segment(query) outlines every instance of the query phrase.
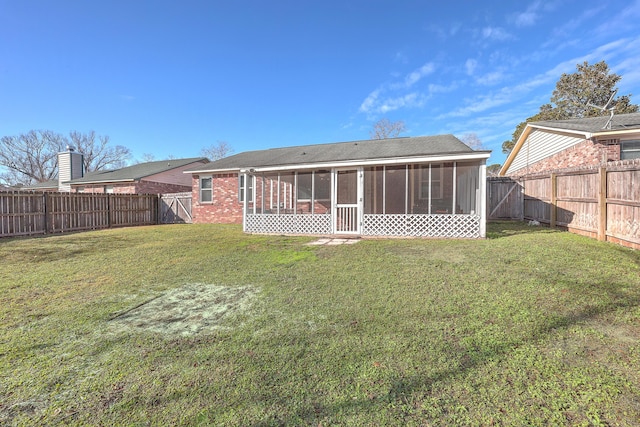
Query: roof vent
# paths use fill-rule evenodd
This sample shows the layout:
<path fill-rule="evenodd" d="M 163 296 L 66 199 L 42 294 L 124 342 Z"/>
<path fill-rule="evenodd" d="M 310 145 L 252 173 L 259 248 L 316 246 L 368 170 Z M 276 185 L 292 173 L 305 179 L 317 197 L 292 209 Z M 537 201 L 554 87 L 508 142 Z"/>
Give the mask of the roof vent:
<path fill-rule="evenodd" d="M 71 145 L 67 145 L 66 148 L 68 152 L 72 152 L 76 149 Z"/>

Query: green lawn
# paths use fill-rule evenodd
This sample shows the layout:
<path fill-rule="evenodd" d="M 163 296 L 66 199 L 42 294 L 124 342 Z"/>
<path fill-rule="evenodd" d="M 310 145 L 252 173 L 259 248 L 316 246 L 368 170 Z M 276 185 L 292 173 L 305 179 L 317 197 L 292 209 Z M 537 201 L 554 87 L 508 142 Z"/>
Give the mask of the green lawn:
<path fill-rule="evenodd" d="M 490 224 L 488 240 L 431 240 L 411 239 L 363 240 L 354 245 L 308 246 L 313 238 L 243 235 L 239 226 L 187 225 L 130 228 L 36 238 L 0 240 L 0 425 L 311 425 L 315 426 L 440 425 L 640 425 L 640 252 L 558 231 L 506 222 Z"/>

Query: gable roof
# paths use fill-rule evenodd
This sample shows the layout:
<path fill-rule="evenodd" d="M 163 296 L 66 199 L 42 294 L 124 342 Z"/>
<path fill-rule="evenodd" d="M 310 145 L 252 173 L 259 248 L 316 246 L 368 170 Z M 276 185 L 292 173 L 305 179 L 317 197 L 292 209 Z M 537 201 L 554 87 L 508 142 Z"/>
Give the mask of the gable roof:
<path fill-rule="evenodd" d="M 582 133 L 591 134 L 618 132 L 628 130 L 635 130 L 640 129 L 640 113 L 630 113 L 626 114 L 614 115 L 611 121 L 610 129 L 605 127 L 610 118 L 609 116 L 605 116 L 576 119 L 549 121 L 539 121 L 528 123 L 533 127 L 555 129 L 569 131 L 574 131 Z"/>
<path fill-rule="evenodd" d="M 205 163 L 209 160 L 205 157 L 198 157 L 196 158 L 172 159 L 142 163 L 114 170 L 98 171 L 86 173 L 83 177 L 64 182 L 70 184 L 88 184 L 112 182 L 126 182 L 137 181 L 146 177 L 189 165 L 193 163 Z"/>
<path fill-rule="evenodd" d="M 334 164 L 372 160 L 434 156 L 439 155 L 472 154 L 477 153 L 451 134 L 435 136 L 407 137 L 376 140 L 367 140 L 288 147 L 249 151 L 230 156 L 204 165 L 188 169 L 186 173 L 238 170 L 249 168 L 297 167 L 305 165 Z M 479 151 L 488 157 L 490 151 Z"/>
<path fill-rule="evenodd" d="M 528 123 L 507 158 L 498 175 L 504 176 L 509 170 L 527 140 L 532 133 L 541 132 L 548 134 L 555 134 L 557 138 L 563 138 L 563 142 L 555 141 L 555 152 L 539 153 L 538 157 L 547 156 L 587 139 L 602 137 L 612 138 L 624 136 L 626 134 L 637 134 L 640 130 L 640 113 L 614 115 L 610 124 L 610 129 L 606 126 L 610 116 L 605 116 L 576 119 L 544 121 L 537 121 Z M 546 147 L 547 152 L 551 147 Z"/>

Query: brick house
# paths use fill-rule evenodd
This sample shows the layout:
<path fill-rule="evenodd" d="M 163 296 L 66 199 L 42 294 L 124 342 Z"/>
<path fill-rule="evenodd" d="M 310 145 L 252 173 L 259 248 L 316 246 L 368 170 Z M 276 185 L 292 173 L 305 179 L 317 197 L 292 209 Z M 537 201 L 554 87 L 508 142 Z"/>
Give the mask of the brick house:
<path fill-rule="evenodd" d="M 260 233 L 380 236 L 477 237 L 484 237 L 486 224 L 485 211 L 486 160 L 491 152 L 473 150 L 452 135 L 357 141 L 260 150 L 241 153 L 186 170 L 192 177 L 192 214 L 194 223 L 241 223 L 245 232 Z"/>
<path fill-rule="evenodd" d="M 500 176 L 523 176 L 556 170 L 589 166 L 597 166 L 616 161 L 622 161 L 640 158 L 640 112 L 620 115 L 578 119 L 532 122 L 527 124 L 524 130 L 500 171 Z"/>
<path fill-rule="evenodd" d="M 62 182 L 70 187 L 70 191 L 83 193 L 145 194 L 158 194 L 184 192 L 191 192 L 191 178 L 185 176 L 184 171 L 197 165 L 202 165 L 209 161 L 205 157 L 191 158 L 176 159 L 148 162 L 109 171 L 100 171 L 89 173 L 82 177 Z"/>
<path fill-rule="evenodd" d="M 38 184 L 22 188 L 27 190 L 87 193 L 142 194 L 160 194 L 184 192 L 191 192 L 191 178 L 183 173 L 186 169 L 207 163 L 208 159 L 204 157 L 175 159 L 147 162 L 112 170 L 98 171 L 85 173 L 83 166 L 83 155 L 68 147 L 67 151 L 58 154 L 58 179 L 53 181 Z"/>

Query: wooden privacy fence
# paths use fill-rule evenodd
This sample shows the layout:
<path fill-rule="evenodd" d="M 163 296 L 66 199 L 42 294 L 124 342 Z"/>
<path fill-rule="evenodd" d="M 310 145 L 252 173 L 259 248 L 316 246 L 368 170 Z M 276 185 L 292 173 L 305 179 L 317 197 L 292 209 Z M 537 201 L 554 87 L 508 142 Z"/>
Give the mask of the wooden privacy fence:
<path fill-rule="evenodd" d="M 164 224 L 189 223 L 192 223 L 192 192 L 183 192 L 179 193 L 162 194 L 159 200 L 160 218 L 160 222 Z"/>
<path fill-rule="evenodd" d="M 40 193 L 12 191 L 2 191 L 0 195 L 0 237 L 20 236 L 130 226 L 158 224 L 158 196 L 154 195 L 60 193 Z"/>
<path fill-rule="evenodd" d="M 640 161 L 632 162 L 613 162 L 599 168 L 589 168 L 555 172 L 513 179 L 505 178 L 498 179 L 492 178 L 488 179 L 488 207 L 489 219 L 509 218 L 518 219 L 535 220 L 553 227 L 560 226 L 566 228 L 570 231 L 604 241 L 611 241 L 640 250 Z M 520 193 L 519 197 L 506 195 L 508 191 Z M 492 191 L 496 196 L 491 198 Z"/>

